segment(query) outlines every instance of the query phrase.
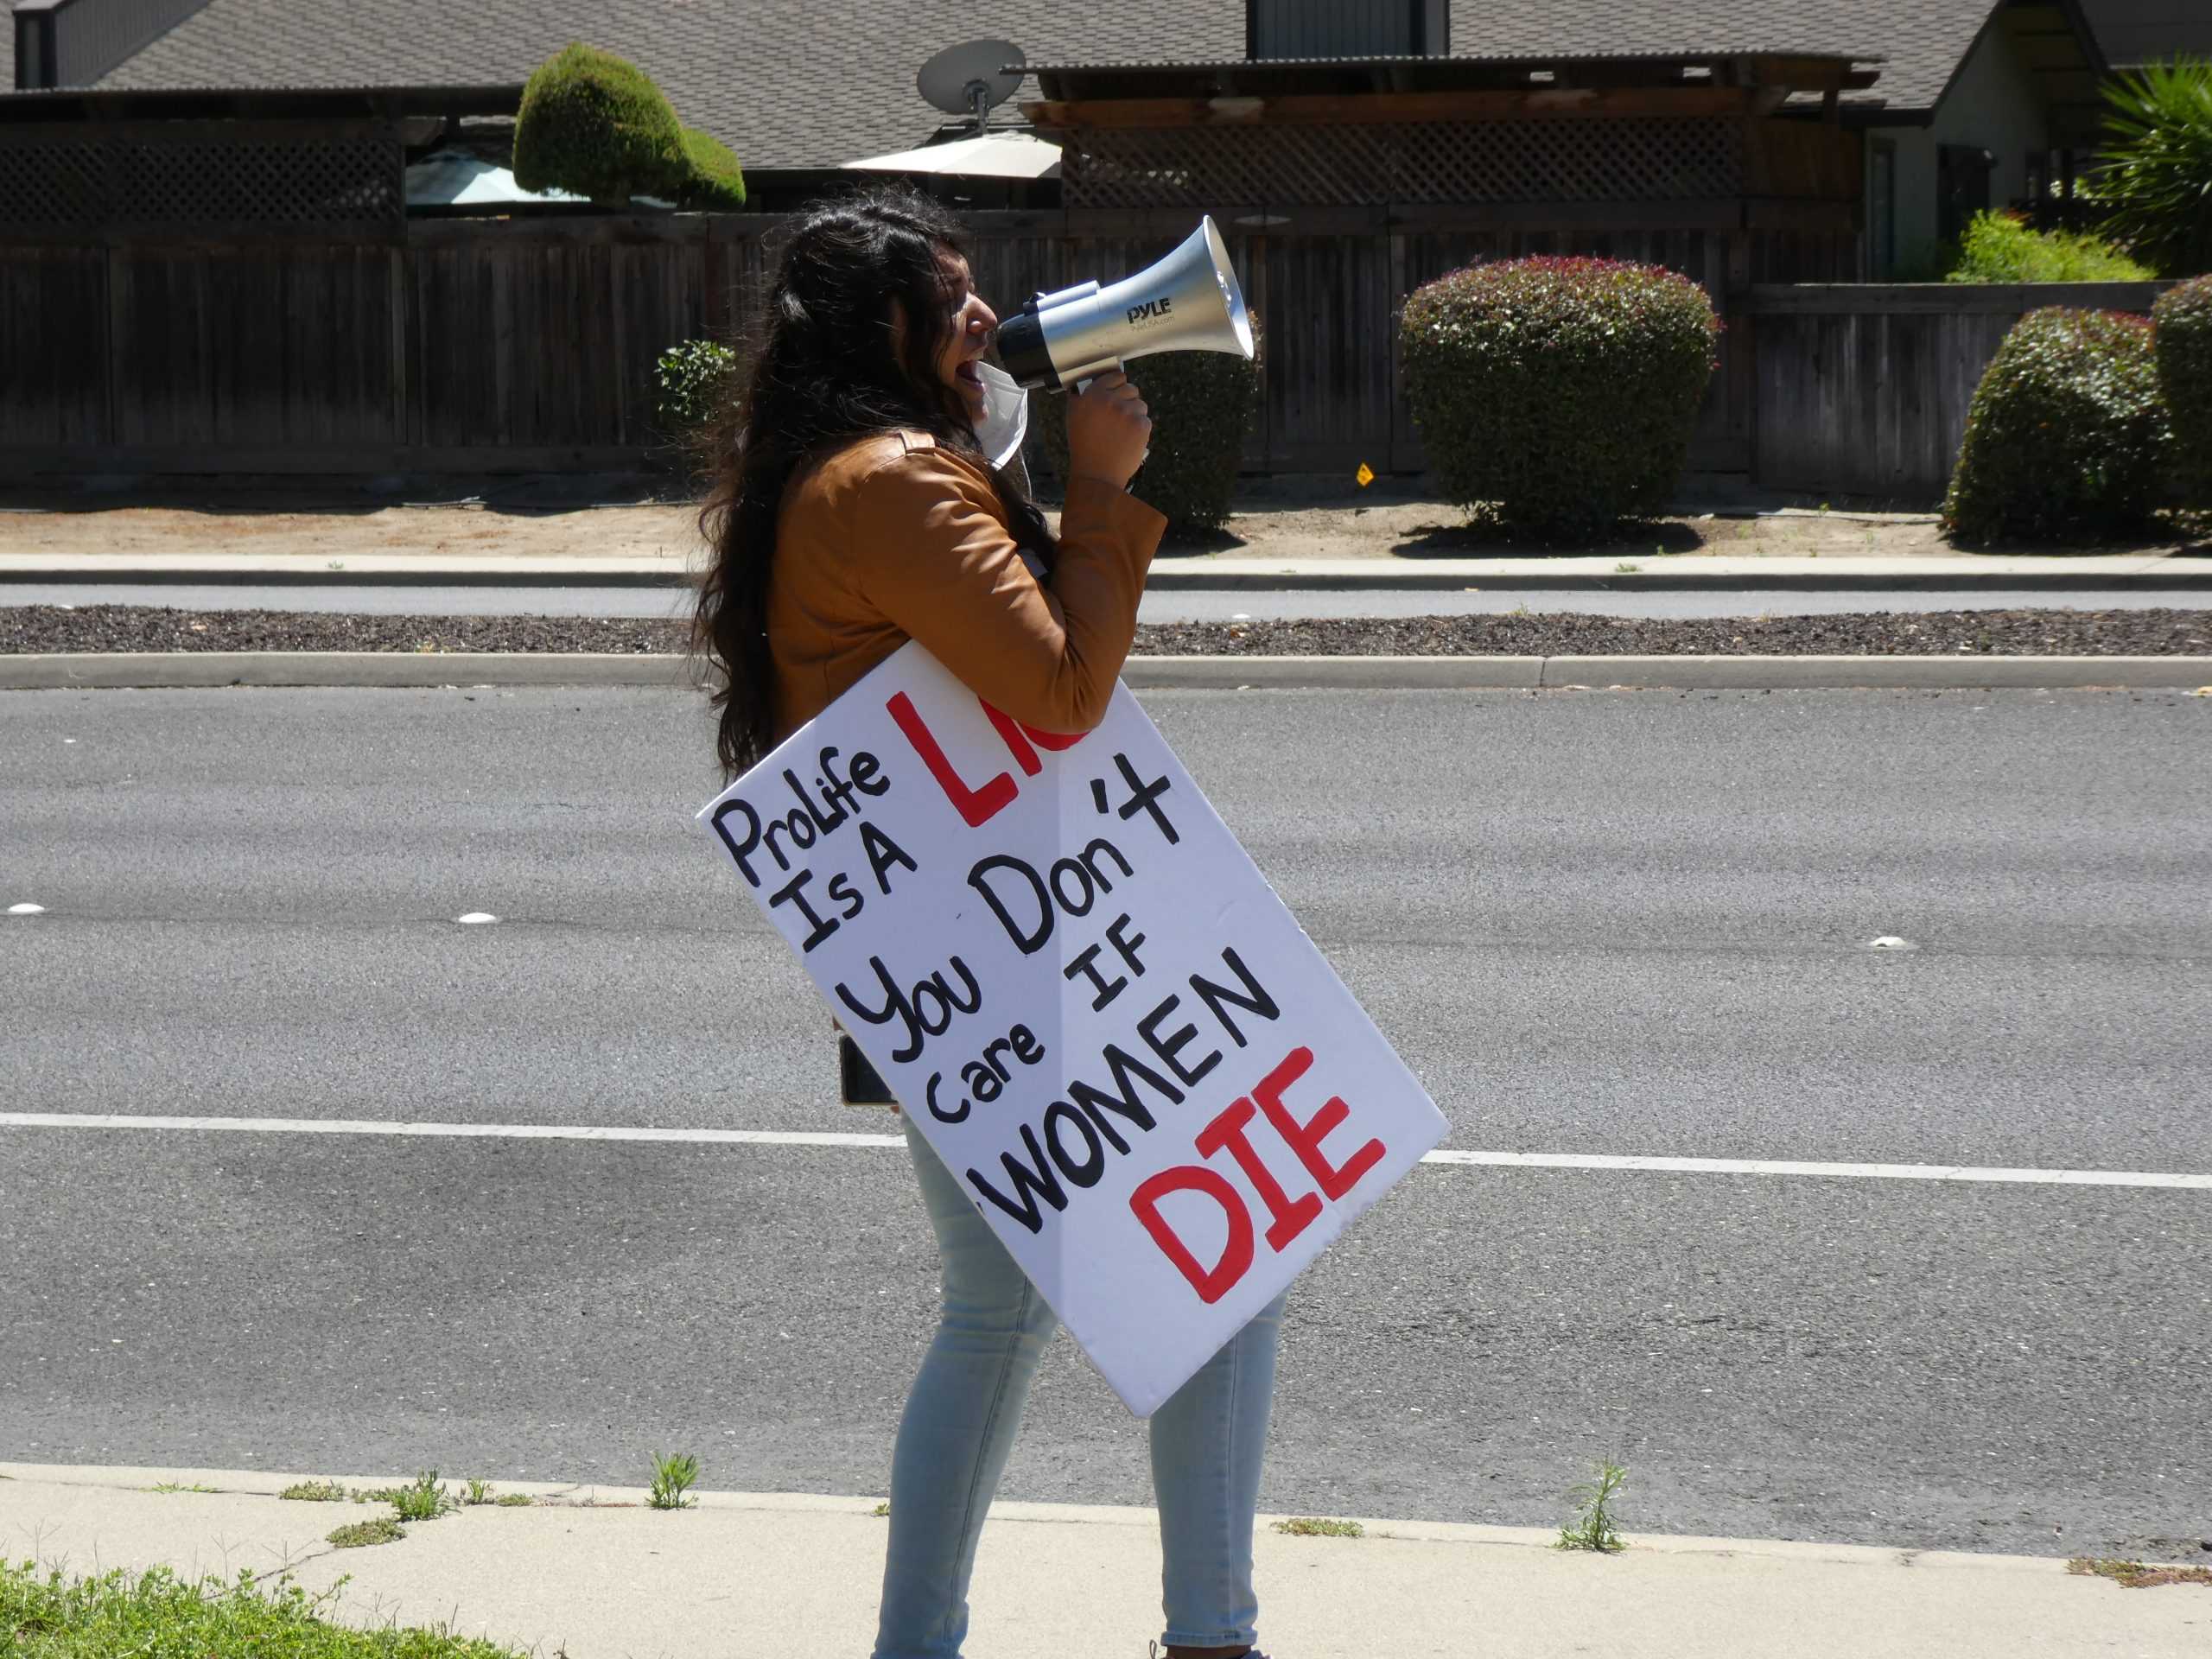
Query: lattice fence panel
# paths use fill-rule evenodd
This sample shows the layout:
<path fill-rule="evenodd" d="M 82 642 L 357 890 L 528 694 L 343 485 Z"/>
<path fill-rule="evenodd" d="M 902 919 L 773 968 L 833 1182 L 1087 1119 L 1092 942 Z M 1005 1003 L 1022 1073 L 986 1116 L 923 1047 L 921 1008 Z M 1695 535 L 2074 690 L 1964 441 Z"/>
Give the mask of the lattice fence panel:
<path fill-rule="evenodd" d="M 98 219 L 105 193 L 107 168 L 102 146 L 64 140 L 16 143 L 0 137 L 0 228 L 10 225 L 74 225 Z"/>
<path fill-rule="evenodd" d="M 1654 118 L 1156 130 L 1090 130 L 1078 135 L 1065 174 L 1068 206 L 1080 207 L 1201 207 L 1224 201 L 1313 206 L 1357 206 L 1395 202 L 1625 201 L 1703 199 L 1738 194 L 1745 188 L 1741 129 L 1726 119 Z"/>
<path fill-rule="evenodd" d="M 399 226 L 405 214 L 401 154 L 396 136 L 385 130 L 309 129 L 278 132 L 250 124 L 174 124 L 154 128 L 12 134 L 0 128 L 0 226 L 184 230 L 234 226 L 270 232 L 322 232 Z"/>

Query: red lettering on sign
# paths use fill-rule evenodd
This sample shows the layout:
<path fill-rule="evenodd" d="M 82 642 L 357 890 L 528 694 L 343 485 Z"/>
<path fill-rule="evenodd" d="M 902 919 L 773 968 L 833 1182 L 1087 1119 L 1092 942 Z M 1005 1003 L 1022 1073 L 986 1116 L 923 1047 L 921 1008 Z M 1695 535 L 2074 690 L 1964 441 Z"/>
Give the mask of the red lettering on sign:
<path fill-rule="evenodd" d="M 1088 733 L 1065 734 L 1046 732 L 1016 721 L 979 697 L 978 701 L 1026 776 L 1037 776 L 1043 765 L 1035 750 L 1039 747 L 1056 753 L 1065 751 L 1083 741 Z"/>
<path fill-rule="evenodd" d="M 1302 1123 L 1291 1115 L 1282 1099 L 1283 1090 L 1311 1068 L 1313 1057 L 1310 1048 L 1294 1049 L 1252 1091 L 1273 1127 L 1294 1152 L 1325 1195 L 1332 1200 L 1342 1199 L 1386 1154 L 1380 1140 L 1370 1139 L 1341 1166 L 1332 1165 L 1320 1143 L 1349 1116 L 1349 1108 L 1340 1097 L 1332 1096 L 1312 1118 Z"/>
<path fill-rule="evenodd" d="M 897 693 L 885 705 L 897 725 L 968 826 L 977 828 L 1014 800 L 1019 788 L 1010 773 L 1001 772 L 979 789 L 970 790 L 959 776 L 906 692 Z"/>
<path fill-rule="evenodd" d="M 1035 749 L 1024 735 L 1022 728 L 1010 717 L 995 707 L 979 698 L 980 704 L 1026 776 L 1035 776 L 1041 771 L 1042 762 Z"/>
<path fill-rule="evenodd" d="M 1130 1198 L 1131 1209 L 1160 1249 L 1186 1278 L 1202 1301 L 1211 1306 L 1234 1287 L 1251 1265 L 1253 1255 L 1253 1227 L 1243 1202 L 1226 1179 L 1203 1166 L 1178 1166 L 1157 1173 L 1139 1185 Z M 1220 1205 L 1229 1228 L 1220 1258 L 1211 1268 L 1204 1268 L 1158 1210 L 1160 1199 L 1179 1191 L 1202 1193 Z"/>
<path fill-rule="evenodd" d="M 1196 1139 L 1197 1151 L 1207 1158 L 1225 1146 L 1263 1200 L 1272 1218 L 1266 1236 L 1270 1248 L 1279 1253 L 1323 1211 L 1322 1198 L 1310 1192 L 1292 1201 L 1250 1142 L 1244 1128 L 1256 1114 L 1250 1098 L 1240 1098 L 1208 1124 Z"/>

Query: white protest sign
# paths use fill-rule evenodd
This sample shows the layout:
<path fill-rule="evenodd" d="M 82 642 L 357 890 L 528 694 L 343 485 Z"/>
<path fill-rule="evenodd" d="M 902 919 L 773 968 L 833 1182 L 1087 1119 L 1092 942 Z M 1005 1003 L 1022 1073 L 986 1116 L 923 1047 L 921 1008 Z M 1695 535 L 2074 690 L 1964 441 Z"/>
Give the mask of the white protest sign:
<path fill-rule="evenodd" d="M 1029 731 L 980 702 L 919 645 L 909 643 L 697 815 L 922 1132 L 1110 1385 L 1138 1415 L 1148 1415 L 1444 1135 L 1442 1116 L 1206 802 L 1126 687 L 1117 687 L 1103 725 L 1077 739 Z"/>

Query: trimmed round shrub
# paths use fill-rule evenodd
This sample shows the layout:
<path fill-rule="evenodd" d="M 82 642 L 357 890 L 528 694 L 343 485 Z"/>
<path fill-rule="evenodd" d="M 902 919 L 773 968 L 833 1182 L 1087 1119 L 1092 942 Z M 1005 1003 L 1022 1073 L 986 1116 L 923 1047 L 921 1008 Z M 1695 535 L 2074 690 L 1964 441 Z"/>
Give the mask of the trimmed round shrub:
<path fill-rule="evenodd" d="M 2122 313 L 2048 308 L 2028 314 L 2006 334 L 1975 391 L 1942 516 L 1946 532 L 1968 544 L 2006 537 L 2040 540 L 2107 538 L 2140 528 L 2157 502 L 2168 455 L 2168 416 L 2160 391 L 2150 320 Z"/>
<path fill-rule="evenodd" d="M 1449 274 L 1414 292 L 1402 308 L 1400 337 L 1407 391 L 1433 472 L 1450 499 L 1472 513 L 1488 508 L 1504 524 L 1547 539 L 1592 536 L 1624 519 L 1662 512 L 1679 478 L 1714 358 L 1720 325 L 1703 289 L 1685 277 L 1656 267 L 1596 258 L 1543 257 L 1475 266 Z"/>
<path fill-rule="evenodd" d="M 736 156 L 723 143 L 702 130 L 684 127 L 680 137 L 690 175 L 683 194 L 686 205 L 733 210 L 744 207 L 747 199 L 746 183 Z"/>
<path fill-rule="evenodd" d="M 1168 519 L 1172 530 L 1187 535 L 1217 531 L 1229 519 L 1239 466 L 1259 388 L 1258 365 L 1226 353 L 1184 351 L 1148 356 L 1127 365 L 1126 372 L 1139 386 L 1154 423 L 1149 454 L 1129 488 Z M 1065 485 L 1068 471 L 1065 397 L 1033 398 L 1032 432 L 1054 476 Z M 1254 319 L 1255 346 L 1260 344 L 1260 324 Z"/>
<path fill-rule="evenodd" d="M 632 63 L 601 49 L 575 41 L 539 66 L 527 82 L 517 120 L 514 149 L 514 176 L 524 190 L 557 188 L 584 195 L 601 205 L 623 207 L 633 194 L 679 195 L 691 177 L 692 167 L 674 110 L 653 82 Z"/>
<path fill-rule="evenodd" d="M 2154 350 L 2160 386 L 2170 413 L 2177 472 L 2186 498 L 2193 506 L 2212 507 L 2212 276 L 2186 283 L 2164 294 L 2153 308 Z"/>

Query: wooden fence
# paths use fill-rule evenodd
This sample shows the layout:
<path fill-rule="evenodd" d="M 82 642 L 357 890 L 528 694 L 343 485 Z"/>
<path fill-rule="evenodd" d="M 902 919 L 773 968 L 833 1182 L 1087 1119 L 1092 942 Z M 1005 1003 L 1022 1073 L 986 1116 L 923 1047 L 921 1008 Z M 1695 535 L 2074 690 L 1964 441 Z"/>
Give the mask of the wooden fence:
<path fill-rule="evenodd" d="M 1764 488 L 1926 503 L 1943 493 L 1959 448 L 1974 392 L 2004 335 L 2026 311 L 2052 305 L 2146 313 L 2168 283 L 2044 284 L 1799 284 L 1753 286 L 1738 306 L 1755 363 L 1752 477 Z"/>
<path fill-rule="evenodd" d="M 363 474 L 626 469 L 665 441 L 654 429 L 652 365 L 666 346 L 703 334 L 728 339 L 757 308 L 777 219 L 743 215 L 409 219 L 400 238 L 137 237 L 90 247 L 59 238 L 0 243 L 0 475 L 99 473 Z M 1847 276 L 1851 238 L 1838 230 L 1742 232 L 1738 203 L 1606 208 L 1634 227 L 1503 220 L 1497 212 L 1344 207 L 1300 212 L 1296 233 L 1227 226 L 1241 281 L 1269 328 L 1265 395 L 1245 458 L 1252 471 L 1419 471 L 1422 459 L 1395 365 L 1395 312 L 1409 289 L 1458 264 L 1531 252 L 1580 251 L 1656 261 L 1686 272 L 1716 296 L 1752 277 Z M 1111 278 L 1149 262 L 1188 234 L 1185 210 L 973 214 L 978 290 L 1004 303 L 1091 275 Z M 1695 465 L 1738 473 L 1748 464 L 1750 362 L 1726 368 L 1701 423 Z"/>
<path fill-rule="evenodd" d="M 653 362 L 669 344 L 704 335 L 729 338 L 757 308 L 778 219 L 743 214 L 410 220 L 401 238 L 0 243 L 0 474 L 383 474 L 627 469 L 666 444 L 654 426 Z M 1459 264 L 1533 252 L 1591 252 L 1662 263 L 1703 283 L 1730 323 L 1690 467 L 1775 488 L 1926 501 L 1941 493 L 1974 384 L 2005 328 L 2026 308 L 2051 302 L 2146 309 L 2158 285 L 1899 288 L 1849 285 L 1854 240 L 1847 231 L 1727 229 L 1736 204 L 1676 204 L 1675 228 L 1653 228 L 1648 204 L 1633 227 L 1484 222 L 1484 210 L 1331 209 L 1301 212 L 1295 231 L 1230 227 L 1241 281 L 1268 332 L 1263 400 L 1244 458 L 1252 472 L 1420 471 L 1423 460 L 1395 362 L 1395 313 L 1409 289 Z M 1008 305 L 1033 290 L 1138 269 L 1188 233 L 1187 211 L 976 213 L 974 258 L 979 292 Z"/>

